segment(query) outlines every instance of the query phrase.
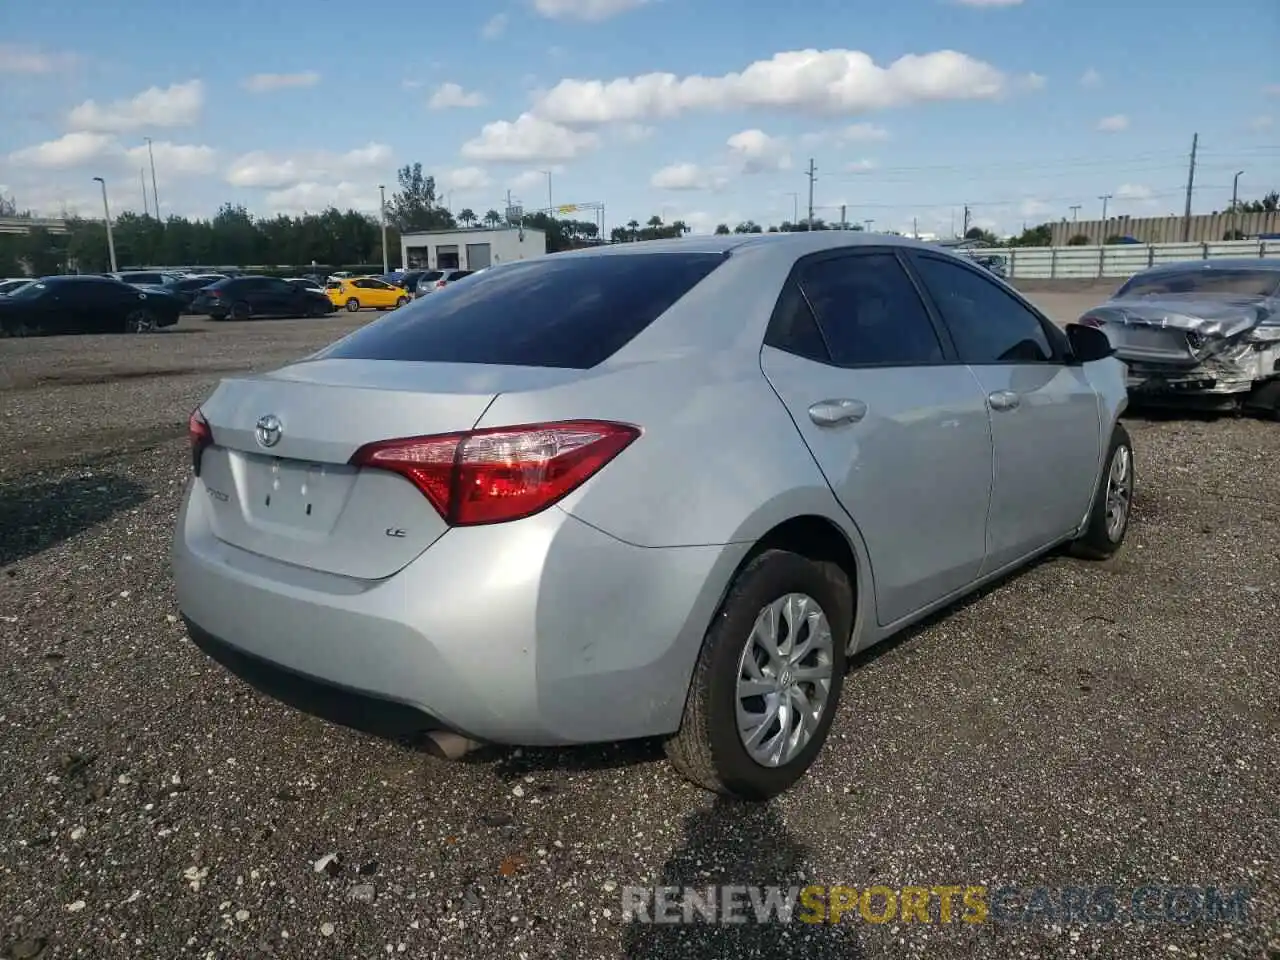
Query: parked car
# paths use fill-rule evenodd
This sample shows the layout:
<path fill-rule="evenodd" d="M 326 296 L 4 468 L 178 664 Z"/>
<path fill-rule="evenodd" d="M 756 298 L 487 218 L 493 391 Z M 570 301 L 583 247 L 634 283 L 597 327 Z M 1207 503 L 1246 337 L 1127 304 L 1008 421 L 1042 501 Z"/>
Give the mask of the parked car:
<path fill-rule="evenodd" d="M 823 747 L 850 656 L 1063 543 L 1087 558 L 1112 556 L 1125 538 L 1134 481 L 1132 443 L 1118 418 L 1126 403 L 1123 369 L 1100 331 L 1074 324 L 1065 331 L 969 259 L 906 238 L 828 231 L 618 244 L 498 265 L 362 328 L 285 369 L 224 380 L 190 417 L 193 471 L 176 526 L 173 557 L 179 603 L 193 640 L 246 676 L 411 707 L 443 753 L 486 743 L 552 745 L 665 736 L 674 766 L 703 787 L 756 800 L 776 795 L 799 779 Z"/>
<path fill-rule="evenodd" d="M 92 275 L 45 277 L 27 284 L 0 299 L 0 332 L 7 336 L 127 332 L 149 332 L 178 322 L 182 308 L 181 300 L 166 292 L 145 291 L 113 278 Z"/>
<path fill-rule="evenodd" d="M 1005 258 L 999 255 L 991 255 L 973 254 L 974 261 L 995 275 L 1003 279 L 1007 277 L 1007 264 Z"/>
<path fill-rule="evenodd" d="M 7 278 L 0 281 L 0 296 L 11 294 L 22 287 L 32 282 L 32 278 Z"/>
<path fill-rule="evenodd" d="M 1079 323 L 1104 330 L 1115 348 L 1117 357 L 1128 365 L 1127 384 L 1134 399 L 1158 403 L 1191 402 L 1200 405 L 1253 408 L 1280 416 L 1280 261 L 1257 258 L 1166 263 L 1135 274 L 1107 301 L 1085 312 Z"/>
<path fill-rule="evenodd" d="M 315 317 L 326 316 L 333 311 L 329 300 L 321 293 L 304 288 L 279 278 L 252 275 L 223 279 L 203 288 L 198 292 L 192 304 L 193 312 L 207 315 L 216 320 L 245 320 L 264 317 Z"/>
<path fill-rule="evenodd" d="M 446 269 L 441 271 L 431 271 L 439 275 L 431 278 L 425 276 L 420 278 L 416 290 L 416 295 L 421 296 L 444 288 L 470 275 L 475 271 L 456 269 Z"/>
<path fill-rule="evenodd" d="M 421 271 L 413 288 L 412 288 L 415 299 L 422 297 L 432 292 L 436 289 L 436 282 L 443 278 L 445 271 L 439 270 L 425 270 Z"/>
<path fill-rule="evenodd" d="M 169 293 L 182 301 L 184 314 L 192 312 L 192 305 L 197 294 L 201 289 L 227 277 L 219 274 L 207 274 L 185 276 L 160 284 L 133 282 L 135 286 L 147 291 Z"/>
<path fill-rule="evenodd" d="M 355 312 L 364 307 L 371 307 L 381 310 L 407 305 L 412 299 L 404 288 L 392 285 L 374 277 L 361 277 L 342 280 L 332 280 L 326 284 L 325 292 L 333 306 Z"/>
<path fill-rule="evenodd" d="M 163 285 L 183 278 L 185 274 L 175 271 L 124 271 L 120 272 L 108 273 L 104 275 L 132 284 Z"/>
<path fill-rule="evenodd" d="M 327 301 L 326 287 L 324 283 L 312 277 L 292 277 L 285 278 L 287 282 L 296 286 L 302 289 L 314 292 L 326 297 Z"/>

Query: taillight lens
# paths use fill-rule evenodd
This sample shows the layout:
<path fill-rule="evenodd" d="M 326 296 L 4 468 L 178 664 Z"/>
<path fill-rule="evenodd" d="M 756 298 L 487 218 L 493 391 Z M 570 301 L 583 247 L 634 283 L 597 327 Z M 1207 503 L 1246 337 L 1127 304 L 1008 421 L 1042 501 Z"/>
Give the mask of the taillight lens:
<path fill-rule="evenodd" d="M 435 283 L 436 288 L 442 288 L 446 286 L 446 281 L 442 279 Z"/>
<path fill-rule="evenodd" d="M 213 444 L 213 437 L 211 428 L 198 407 L 189 415 L 189 437 L 194 475 L 198 477 L 201 471 L 201 461 L 204 450 Z"/>
<path fill-rule="evenodd" d="M 508 522 L 535 514 L 562 499 L 606 465 L 641 434 L 639 429 L 631 425 L 594 421 L 573 421 L 498 428 L 451 434 L 398 439 L 371 443 L 359 449 L 350 460 L 353 465 L 394 471 L 413 482 L 451 527 Z"/>

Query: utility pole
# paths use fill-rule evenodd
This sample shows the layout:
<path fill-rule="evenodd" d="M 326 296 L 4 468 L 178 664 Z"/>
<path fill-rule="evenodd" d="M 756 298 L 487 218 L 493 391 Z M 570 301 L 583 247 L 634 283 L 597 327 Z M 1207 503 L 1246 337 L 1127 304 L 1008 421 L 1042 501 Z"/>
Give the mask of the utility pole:
<path fill-rule="evenodd" d="M 118 271 L 118 267 L 115 249 L 105 181 L 101 176 L 92 178 L 101 184 L 104 208 L 104 214 L 109 253 L 110 266 L 113 273 Z"/>
<path fill-rule="evenodd" d="M 1192 200 L 1198 141 L 1198 132 L 1193 137 L 1193 142 L 1190 157 L 1188 180 L 1186 194 L 1183 233 L 1182 238 L 1183 242 L 1189 242 L 1190 236 Z"/>
<path fill-rule="evenodd" d="M 160 220 L 158 194 L 156 187 L 156 177 L 154 159 L 152 148 L 152 139 L 147 136 L 146 140 L 148 147 L 148 151 L 150 162 L 153 190 L 154 209 L 157 220 Z"/>
<path fill-rule="evenodd" d="M 913 239 L 919 239 L 918 224 L 918 218 L 913 216 Z"/>
<path fill-rule="evenodd" d="M 1074 223 L 1078 222 L 1078 212 L 1082 205 L 1073 205 L 1069 208 L 1072 212 L 1072 222 Z"/>
<path fill-rule="evenodd" d="M 971 215 L 970 207 L 966 204 L 963 211 L 963 226 L 962 235 L 967 237 Z"/>
<path fill-rule="evenodd" d="M 1104 233 L 1106 228 L 1105 226 L 1107 218 L 1107 207 L 1108 201 L 1114 196 L 1110 194 L 1102 195 L 1098 198 L 1102 201 L 1102 215 L 1101 217 Z"/>
<path fill-rule="evenodd" d="M 144 204 L 144 217 L 149 215 L 149 207 L 147 193 L 145 187 L 145 171 L 141 167 L 139 172 L 140 178 L 140 182 Z"/>
<path fill-rule="evenodd" d="M 1232 216 L 1232 232 L 1233 240 L 1238 230 L 1238 180 L 1244 171 L 1239 171 L 1234 174 L 1233 183 L 1232 202 L 1231 206 Z"/>
<path fill-rule="evenodd" d="M 842 231 L 847 229 L 846 210 L 846 204 L 842 204 L 840 208 L 840 222 Z"/>
<path fill-rule="evenodd" d="M 807 219 L 808 230 L 813 231 L 814 209 L 813 201 L 814 197 L 814 186 L 816 169 L 813 158 L 810 158 L 808 173 L 809 184 L 808 199 L 808 221 Z"/>
<path fill-rule="evenodd" d="M 554 208 L 552 200 L 552 171 L 541 171 L 547 177 L 548 203 L 548 217 L 554 217 Z"/>
<path fill-rule="evenodd" d="M 793 198 L 793 216 L 791 222 L 794 227 L 798 222 L 798 193 L 793 191 L 787 193 Z"/>
<path fill-rule="evenodd" d="M 380 220 L 383 270 L 384 275 L 389 273 L 389 256 L 387 248 L 386 220 L 385 199 L 385 185 L 379 185 L 380 197 Z"/>

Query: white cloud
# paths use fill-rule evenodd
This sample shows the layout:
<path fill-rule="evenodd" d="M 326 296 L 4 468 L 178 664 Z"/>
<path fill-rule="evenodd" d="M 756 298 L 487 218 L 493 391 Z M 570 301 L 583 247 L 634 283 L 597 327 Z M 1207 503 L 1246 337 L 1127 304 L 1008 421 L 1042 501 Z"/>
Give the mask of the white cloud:
<path fill-rule="evenodd" d="M 1250 122 L 1250 127 L 1253 131 L 1260 132 L 1268 130 L 1272 128 L 1274 124 L 1274 118 L 1266 115 L 1254 117 Z"/>
<path fill-rule="evenodd" d="M 107 134 L 80 131 L 66 134 L 60 138 L 16 151 L 9 155 L 10 162 L 16 165 L 53 169 L 62 169 L 80 166 L 107 156 L 118 147 L 116 140 Z"/>
<path fill-rule="evenodd" d="M 1150 198 L 1152 193 L 1151 189 L 1147 186 L 1136 184 L 1124 184 L 1115 189 L 1115 197 L 1119 199 L 1138 200 L 1146 200 Z"/>
<path fill-rule="evenodd" d="M 547 171 L 542 170 L 525 170 L 508 181 L 507 186 L 514 191 L 521 191 L 545 187 Z M 552 164 L 549 169 L 553 176 L 557 176 L 565 172 L 565 166 L 558 164 Z"/>
<path fill-rule="evenodd" d="M 868 123 L 859 123 L 848 126 L 841 131 L 840 138 L 847 142 L 861 142 L 884 141 L 890 138 L 889 132 L 883 127 Z"/>
<path fill-rule="evenodd" d="M 227 171 L 226 181 L 233 186 L 248 187 L 283 188 L 292 185 L 301 185 L 309 181 L 323 182 L 365 173 L 374 173 L 388 167 L 392 157 L 391 148 L 383 144 L 371 143 L 364 147 L 339 154 L 326 151 L 303 151 L 292 154 L 275 154 L 256 150 L 234 158 Z"/>
<path fill-rule="evenodd" d="M 768 60 L 754 62 L 740 72 L 716 77 L 654 73 L 608 81 L 566 79 L 541 95 L 533 110 L 538 117 L 568 126 L 669 118 L 688 111 L 745 108 L 789 109 L 831 114 L 852 113 L 929 101 L 994 99 L 1005 92 L 1008 78 L 994 66 L 951 50 L 902 57 L 883 68 L 861 51 L 810 49 L 778 53 Z"/>
<path fill-rule="evenodd" d="M 166 175 L 177 174 L 206 175 L 214 173 L 217 167 L 217 151 L 207 145 L 191 145 L 157 141 L 152 144 L 150 155 L 146 145 L 137 146 L 124 151 L 133 166 L 148 164 L 153 154 L 157 171 Z"/>
<path fill-rule="evenodd" d="M 1105 132 L 1120 132 L 1128 129 L 1130 125 L 1130 120 L 1125 114 L 1117 114 L 1101 119 L 1097 125 L 1097 130 Z"/>
<path fill-rule="evenodd" d="M 844 169 L 847 172 L 855 173 L 860 172 L 865 172 L 874 169 L 876 165 L 875 161 L 868 159 L 862 159 L 847 164 Z"/>
<path fill-rule="evenodd" d="M 1082 74 L 1079 81 L 1082 86 L 1093 88 L 1100 86 L 1102 82 L 1101 74 L 1094 67 L 1089 67 Z"/>
<path fill-rule="evenodd" d="M 462 156 L 471 160 L 502 162 L 520 162 L 544 160 L 566 161 L 599 146 L 599 138 L 595 134 L 575 131 L 525 112 L 515 122 L 501 121 L 485 124 L 479 136 L 464 143 L 461 148 Z"/>
<path fill-rule="evenodd" d="M 49 74 L 72 67 L 80 60 L 77 55 L 69 53 L 51 53 L 42 51 L 38 48 L 9 43 L 0 43 L 0 73 L 29 74 Z"/>
<path fill-rule="evenodd" d="M 376 185 L 343 181 L 336 183 L 323 183 L 307 181 L 298 183 L 285 189 L 273 191 L 267 194 L 266 204 L 271 213 L 299 214 L 308 213 L 318 213 L 330 207 L 336 207 L 341 210 L 352 209 L 377 212 L 379 195 Z"/>
<path fill-rule="evenodd" d="M 151 87 L 131 99 L 115 101 L 104 106 L 93 100 L 86 101 L 73 109 L 67 119 L 72 130 L 113 133 L 118 133 L 152 127 L 168 127 L 194 124 L 199 119 L 204 103 L 204 85 L 197 79 L 184 83 L 174 84 L 166 88 Z"/>
<path fill-rule="evenodd" d="M 313 87 L 320 82 L 320 73 L 313 71 L 307 71 L 293 74 L 271 73 L 259 73 L 247 78 L 243 83 L 244 88 L 255 93 L 275 91 L 280 89 Z"/>
<path fill-rule="evenodd" d="M 659 189 L 676 191 L 717 189 L 725 185 L 726 179 L 721 173 L 703 168 L 696 164 L 683 162 L 669 165 L 655 172 L 650 179 L 650 186 Z"/>
<path fill-rule="evenodd" d="M 428 107 L 433 110 L 456 108 L 470 108 L 482 106 L 486 101 L 484 95 L 477 91 L 469 92 L 456 83 L 446 82 L 436 89 L 428 103 Z"/>
<path fill-rule="evenodd" d="M 533 0 L 533 8 L 542 16 L 553 19 L 570 19 L 595 22 L 602 21 L 644 5 L 651 0 Z"/>
<path fill-rule="evenodd" d="M 1039 73 L 1031 72 L 1020 78 L 1019 83 L 1022 88 L 1031 91 L 1036 91 L 1044 89 L 1047 83 L 1047 78 Z"/>
<path fill-rule="evenodd" d="M 498 13 L 489 19 L 482 27 L 481 34 L 484 39 L 495 39 L 503 34 L 508 24 L 509 20 L 508 16 L 503 13 Z"/>
<path fill-rule="evenodd" d="M 469 166 L 445 171 L 441 178 L 441 184 L 446 190 L 466 191 L 483 189 L 491 185 L 491 180 L 484 169 L 476 166 Z"/>
<path fill-rule="evenodd" d="M 791 157 L 785 142 L 781 139 L 769 136 L 759 129 L 748 129 L 730 136 L 726 142 L 731 154 L 744 173 L 753 173 L 788 169 L 791 165 Z"/>
<path fill-rule="evenodd" d="M 624 142 L 631 143 L 637 143 L 649 139 L 656 131 L 654 127 L 635 123 L 625 123 L 618 127 L 619 135 Z"/>

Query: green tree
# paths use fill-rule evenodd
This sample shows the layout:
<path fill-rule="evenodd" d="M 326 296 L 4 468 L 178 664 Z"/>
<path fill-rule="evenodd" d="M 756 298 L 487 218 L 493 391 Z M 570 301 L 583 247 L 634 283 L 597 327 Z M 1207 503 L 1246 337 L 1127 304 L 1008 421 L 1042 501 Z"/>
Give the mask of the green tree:
<path fill-rule="evenodd" d="M 469 208 L 464 208 L 458 215 L 457 219 L 465 226 L 470 227 L 476 222 L 477 217 L 474 211 Z"/>
<path fill-rule="evenodd" d="M 496 228 L 502 221 L 502 217 L 495 209 L 489 209 L 484 216 L 484 222 L 492 228 Z"/>
<path fill-rule="evenodd" d="M 423 174 L 421 162 L 401 167 L 397 173 L 400 190 L 394 194 L 388 204 L 388 219 L 401 232 L 409 232 L 447 229 L 456 225 L 451 213 L 437 204 L 435 177 Z"/>
<path fill-rule="evenodd" d="M 1025 230 L 1017 237 L 1009 241 L 1009 246 L 1022 247 L 1047 247 L 1052 245 L 1052 229 L 1050 224 L 1046 223 Z"/>
<path fill-rule="evenodd" d="M 728 235 L 731 231 L 727 224 L 722 223 L 717 225 L 714 231 L 716 235 Z"/>
<path fill-rule="evenodd" d="M 1067 242 L 1067 246 L 1082 246 L 1091 245 L 1091 241 L 1088 236 L 1081 234 L 1074 234 Z"/>

